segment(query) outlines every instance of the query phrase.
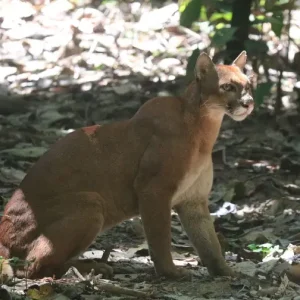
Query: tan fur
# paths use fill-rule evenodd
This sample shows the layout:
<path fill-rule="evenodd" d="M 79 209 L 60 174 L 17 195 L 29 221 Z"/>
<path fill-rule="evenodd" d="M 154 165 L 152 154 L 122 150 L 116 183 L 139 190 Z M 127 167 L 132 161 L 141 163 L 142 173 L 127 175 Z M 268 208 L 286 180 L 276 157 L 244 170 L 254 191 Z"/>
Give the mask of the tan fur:
<path fill-rule="evenodd" d="M 186 274 L 185 269 L 176 269 L 171 256 L 171 207 L 175 208 L 190 239 L 210 273 L 216 275 L 232 275 L 231 269 L 225 263 L 208 209 L 208 196 L 212 187 L 213 173 L 211 152 L 218 135 L 224 114 L 242 120 L 253 110 L 253 100 L 242 100 L 248 81 L 237 66 L 225 66 L 215 67 L 207 55 L 201 54 L 196 65 L 196 78 L 187 89 L 183 97 L 171 97 L 157 98 L 147 101 L 130 120 L 101 126 L 93 126 L 79 129 L 58 141 L 31 169 L 6 206 L 0 225 L 0 255 L 6 258 L 15 256 L 31 261 L 28 271 L 28 277 L 60 275 L 69 266 L 74 263 L 71 260 L 87 248 L 98 234 L 127 219 L 140 214 L 143 222 L 151 256 L 158 274 L 174 278 L 181 277 Z M 238 88 L 235 93 L 224 91 L 219 85 L 225 82 L 237 81 L 239 77 Z M 98 270 L 104 271 L 106 267 L 100 263 Z M 18 269 L 17 275 L 22 276 L 25 270 Z M 82 270 L 83 262 L 76 264 Z"/>

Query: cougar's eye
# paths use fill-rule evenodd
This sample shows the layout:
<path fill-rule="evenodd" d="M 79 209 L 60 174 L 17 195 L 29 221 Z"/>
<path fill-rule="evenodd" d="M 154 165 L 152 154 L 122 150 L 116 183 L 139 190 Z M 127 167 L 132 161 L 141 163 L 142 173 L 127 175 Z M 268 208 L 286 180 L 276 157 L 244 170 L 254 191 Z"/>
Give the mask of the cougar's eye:
<path fill-rule="evenodd" d="M 223 84 L 222 86 L 221 84 L 221 89 L 223 89 L 223 90 L 228 92 L 232 92 L 236 91 L 236 89 L 234 85 L 230 84 Z"/>

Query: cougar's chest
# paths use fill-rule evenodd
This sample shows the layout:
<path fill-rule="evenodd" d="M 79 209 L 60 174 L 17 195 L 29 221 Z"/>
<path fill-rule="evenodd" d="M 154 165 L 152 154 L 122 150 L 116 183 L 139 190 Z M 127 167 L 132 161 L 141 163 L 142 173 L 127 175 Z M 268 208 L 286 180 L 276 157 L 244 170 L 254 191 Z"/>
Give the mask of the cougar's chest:
<path fill-rule="evenodd" d="M 176 191 L 172 198 L 172 206 L 176 205 L 185 200 L 189 198 L 200 196 L 203 194 L 209 193 L 211 188 L 212 178 L 212 166 L 211 159 L 210 158 L 206 159 L 200 159 L 192 163 L 189 168 L 184 174 L 180 181 L 178 183 Z"/>

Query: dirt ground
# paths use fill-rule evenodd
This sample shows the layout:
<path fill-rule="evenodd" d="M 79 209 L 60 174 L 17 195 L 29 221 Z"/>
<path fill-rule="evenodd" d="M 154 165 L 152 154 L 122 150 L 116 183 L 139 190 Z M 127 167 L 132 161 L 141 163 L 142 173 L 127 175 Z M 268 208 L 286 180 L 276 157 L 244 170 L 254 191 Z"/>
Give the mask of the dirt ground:
<path fill-rule="evenodd" d="M 196 43 L 201 49 L 207 47 L 208 37 L 204 34 L 199 34 L 183 31 L 177 26 L 172 4 L 166 6 L 162 18 L 159 9 L 151 13 L 147 5 L 141 7 L 146 13 L 136 22 L 134 6 L 130 7 L 132 14 L 128 17 L 128 5 L 120 8 L 107 3 L 97 10 L 91 6 L 80 7 L 67 0 L 58 0 L 39 6 L 19 1 L 21 8 L 12 18 L 10 11 L 16 11 L 9 0 L 6 4 L 6 11 L 0 13 L 2 41 L 0 48 L 0 199 L 2 208 L 30 167 L 55 141 L 75 128 L 130 118 L 145 101 L 158 95 L 178 95 L 185 87 L 184 77 L 187 59 Z M 192 281 L 170 281 L 155 276 L 139 218 L 126 221 L 105 233 L 94 242 L 82 257 L 100 259 L 105 251 L 108 256 L 108 263 L 114 268 L 114 277 L 108 280 L 91 275 L 85 276 L 71 269 L 64 279 L 32 281 L 15 279 L 14 284 L 0 288 L 0 299 L 52 299 L 57 300 L 80 299 L 92 300 L 101 299 L 172 299 L 176 300 L 197 299 L 273 299 L 300 300 L 300 285 L 288 279 L 284 272 L 292 265 L 300 262 L 300 120 L 297 108 L 298 95 L 292 90 L 296 77 L 287 75 L 284 81 L 283 94 L 291 99 L 291 103 L 282 114 L 275 116 L 271 104 L 259 108 L 245 121 L 237 123 L 226 117 L 213 154 L 215 177 L 210 200 L 210 208 L 227 261 L 241 275 L 237 278 L 211 278 L 196 255 L 180 225 L 177 215 L 172 214 L 172 254 L 176 265 L 191 269 L 193 273 Z M 154 24 L 148 20 L 154 18 L 158 21 Z M 276 97 L 275 92 L 269 101 Z"/>

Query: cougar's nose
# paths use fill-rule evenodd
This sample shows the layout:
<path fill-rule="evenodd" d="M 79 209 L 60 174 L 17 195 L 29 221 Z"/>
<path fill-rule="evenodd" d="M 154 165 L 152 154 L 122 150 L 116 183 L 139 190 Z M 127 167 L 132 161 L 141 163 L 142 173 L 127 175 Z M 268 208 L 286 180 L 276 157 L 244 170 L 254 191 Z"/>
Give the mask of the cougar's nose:
<path fill-rule="evenodd" d="M 252 97 L 250 96 L 245 97 L 241 98 L 240 105 L 245 108 L 253 107 L 254 105 L 254 101 Z"/>

